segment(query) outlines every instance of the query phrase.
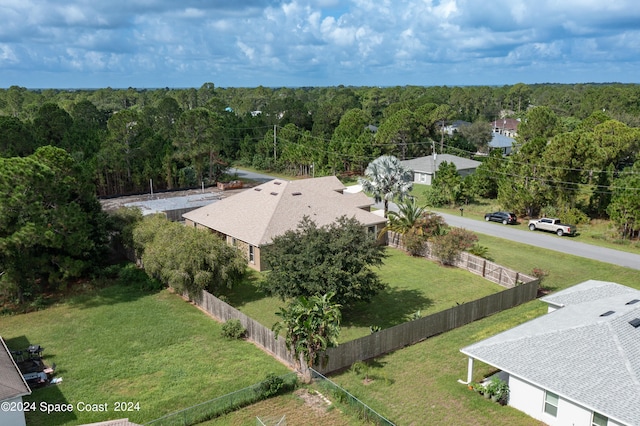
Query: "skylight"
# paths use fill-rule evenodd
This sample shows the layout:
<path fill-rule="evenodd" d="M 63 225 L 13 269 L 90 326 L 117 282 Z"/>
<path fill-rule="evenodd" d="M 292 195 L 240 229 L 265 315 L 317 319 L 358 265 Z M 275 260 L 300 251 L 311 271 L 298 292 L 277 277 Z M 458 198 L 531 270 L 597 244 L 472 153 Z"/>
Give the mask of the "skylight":
<path fill-rule="evenodd" d="M 640 318 L 636 318 L 630 321 L 629 320 L 629 324 L 636 328 L 640 327 Z"/>
<path fill-rule="evenodd" d="M 606 312 L 605 312 L 601 314 L 600 313 L 600 317 L 603 317 L 611 315 L 615 313 L 615 311 L 608 311 Z"/>
<path fill-rule="evenodd" d="M 626 303 L 626 305 L 630 305 L 640 302 L 640 299 L 634 299 Z"/>
<path fill-rule="evenodd" d="M 293 192 L 292 194 L 293 196 L 297 196 L 303 194 L 300 192 Z"/>

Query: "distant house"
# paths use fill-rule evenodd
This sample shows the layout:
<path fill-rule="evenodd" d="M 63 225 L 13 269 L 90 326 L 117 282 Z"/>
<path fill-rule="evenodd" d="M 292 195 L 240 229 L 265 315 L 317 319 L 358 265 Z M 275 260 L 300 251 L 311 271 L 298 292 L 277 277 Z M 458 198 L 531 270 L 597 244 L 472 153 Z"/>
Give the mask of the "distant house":
<path fill-rule="evenodd" d="M 26 424 L 23 411 L 14 408 L 20 407 L 22 402 L 23 397 L 31 394 L 31 390 L 24 379 L 3 339 L 0 336 L 0 404 L 8 403 L 10 408 L 13 407 L 14 409 L 0 409 L 0 425 L 23 426 Z"/>
<path fill-rule="evenodd" d="M 369 124 L 364 127 L 366 131 L 367 130 L 368 130 L 372 133 L 377 133 L 378 129 L 378 127 L 372 124 Z"/>
<path fill-rule="evenodd" d="M 512 151 L 513 143 L 516 141 L 512 138 L 504 135 L 500 133 L 494 131 L 492 134 L 492 139 L 488 144 L 490 150 L 494 150 L 498 149 L 502 151 L 503 155 L 510 155 Z"/>
<path fill-rule="evenodd" d="M 548 304 L 548 314 L 464 348 L 460 351 L 469 357 L 467 383 L 472 379 L 474 359 L 501 370 L 509 385 L 510 393 L 508 404 L 549 425 L 555 426 L 562 425 L 640 425 L 640 291 L 616 283 L 590 280 L 541 299 Z"/>
<path fill-rule="evenodd" d="M 519 119 L 505 118 L 493 120 L 492 124 L 493 132 L 512 138 L 514 138 L 517 134 L 518 127 L 520 123 Z"/>
<path fill-rule="evenodd" d="M 438 154 L 435 156 L 426 156 L 413 159 L 401 161 L 402 165 L 410 169 L 414 175 L 414 183 L 430 185 L 439 167 L 442 162 L 453 163 L 461 176 L 465 176 L 475 172 L 476 168 L 482 163 L 477 161 L 449 154 Z"/>
<path fill-rule="evenodd" d="M 460 132 L 462 127 L 469 126 L 473 123 L 470 123 L 470 122 L 462 120 L 458 120 L 454 121 L 450 124 L 445 125 L 444 130 L 445 133 L 449 135 L 453 135 L 455 134 L 453 133 Z"/>
<path fill-rule="evenodd" d="M 295 230 L 304 216 L 308 216 L 319 226 L 327 225 L 336 221 L 339 217 L 344 216 L 358 220 L 375 238 L 386 223 L 386 219 L 369 211 L 372 201 L 363 193 L 347 193 L 343 184 L 334 176 L 290 181 L 276 179 L 200 208 L 184 214 L 185 225 L 208 229 L 224 238 L 228 244 L 237 246 L 245 255 L 251 268 L 261 271 L 268 269 L 268 262 L 263 250 L 272 243 L 274 237 L 284 234 L 287 230 Z"/>

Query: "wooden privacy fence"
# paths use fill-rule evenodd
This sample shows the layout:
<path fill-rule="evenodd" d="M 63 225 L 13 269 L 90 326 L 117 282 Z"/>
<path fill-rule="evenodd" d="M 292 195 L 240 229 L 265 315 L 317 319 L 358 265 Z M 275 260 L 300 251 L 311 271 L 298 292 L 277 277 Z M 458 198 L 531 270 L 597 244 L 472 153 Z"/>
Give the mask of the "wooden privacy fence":
<path fill-rule="evenodd" d="M 226 303 L 204 290 L 203 290 L 199 297 L 192 297 L 193 302 L 220 321 L 226 321 L 230 319 L 238 319 L 247 331 L 246 334 L 247 338 L 263 349 L 270 353 L 280 361 L 293 367 L 294 365 L 294 359 L 287 349 L 285 340 L 281 334 L 277 340 L 273 331 Z"/>
<path fill-rule="evenodd" d="M 325 366 L 315 368 L 326 374 L 351 366 L 354 362 L 373 358 L 419 342 L 433 336 L 470 323 L 477 320 L 527 302 L 536 298 L 539 280 L 535 280 L 470 302 L 465 303 L 431 315 L 395 326 L 352 341 L 343 343 L 335 348 L 329 348 L 326 352 L 329 360 Z"/>
<path fill-rule="evenodd" d="M 416 343 L 431 337 L 532 300 L 536 298 L 539 280 L 533 280 L 504 291 L 462 304 L 428 316 L 392 327 L 355 340 L 340 344 L 338 347 L 327 350 L 328 362 L 323 366 L 316 366 L 317 370 L 325 374 L 350 367 L 354 362 L 373 358 Z M 293 356 L 287 350 L 284 338 L 280 335 L 276 341 L 274 332 L 206 291 L 202 291 L 200 297 L 192 299 L 198 306 L 219 320 L 238 319 L 247 330 L 247 338 L 274 356 L 282 362 L 291 366 L 295 365 Z"/>
<path fill-rule="evenodd" d="M 510 288 L 522 283 L 527 283 L 532 281 L 536 281 L 536 278 L 504 267 L 503 266 L 467 252 L 461 252 L 458 256 L 453 265 L 457 267 L 468 271 L 504 287 Z M 402 238 L 399 234 L 392 232 L 388 232 L 388 244 L 389 246 L 405 250 Z M 438 258 L 432 255 L 431 244 L 427 242 L 424 250 L 421 256 L 433 260 L 438 260 Z"/>

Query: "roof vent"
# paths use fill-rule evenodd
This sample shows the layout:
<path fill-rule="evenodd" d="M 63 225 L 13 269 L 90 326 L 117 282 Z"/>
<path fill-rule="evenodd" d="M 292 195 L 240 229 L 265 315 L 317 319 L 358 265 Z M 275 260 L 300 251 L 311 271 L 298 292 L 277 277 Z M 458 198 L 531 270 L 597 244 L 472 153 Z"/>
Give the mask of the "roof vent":
<path fill-rule="evenodd" d="M 258 187 L 254 188 L 254 190 L 259 192 L 260 190 L 261 192 L 262 188 L 256 188 Z"/>
<path fill-rule="evenodd" d="M 640 299 L 634 299 L 626 303 L 626 305 L 630 305 L 640 302 Z"/>
<path fill-rule="evenodd" d="M 276 192 L 272 192 L 269 194 L 276 196 L 274 195 L 278 195 L 278 193 Z"/>
<path fill-rule="evenodd" d="M 281 185 L 281 182 L 277 181 L 274 181 L 274 184 L 277 185 Z"/>
<path fill-rule="evenodd" d="M 636 318 L 630 321 L 629 320 L 629 324 L 636 328 L 640 327 L 640 318 Z"/>
<path fill-rule="evenodd" d="M 608 311 L 606 312 L 605 312 L 601 314 L 600 313 L 600 317 L 603 317 L 611 315 L 615 313 L 615 311 Z"/>
<path fill-rule="evenodd" d="M 293 192 L 292 195 L 295 196 L 302 195 L 302 193 L 300 192 Z"/>

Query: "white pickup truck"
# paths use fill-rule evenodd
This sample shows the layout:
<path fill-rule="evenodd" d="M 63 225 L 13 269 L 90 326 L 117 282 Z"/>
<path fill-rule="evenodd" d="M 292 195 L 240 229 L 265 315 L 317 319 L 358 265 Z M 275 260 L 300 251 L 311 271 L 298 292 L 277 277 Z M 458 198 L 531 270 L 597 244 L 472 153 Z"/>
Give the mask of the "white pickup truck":
<path fill-rule="evenodd" d="M 561 220 L 556 218 L 542 218 L 530 220 L 528 226 L 531 231 L 539 230 L 543 230 L 553 232 L 559 236 L 568 235 L 575 235 L 576 231 L 575 226 L 561 223 Z"/>

